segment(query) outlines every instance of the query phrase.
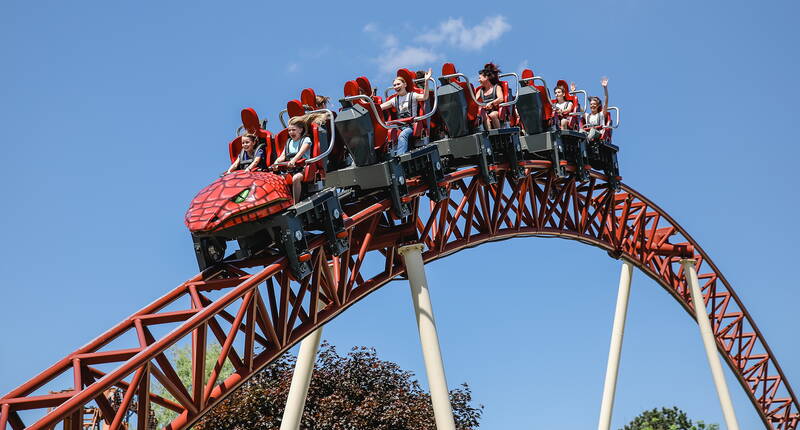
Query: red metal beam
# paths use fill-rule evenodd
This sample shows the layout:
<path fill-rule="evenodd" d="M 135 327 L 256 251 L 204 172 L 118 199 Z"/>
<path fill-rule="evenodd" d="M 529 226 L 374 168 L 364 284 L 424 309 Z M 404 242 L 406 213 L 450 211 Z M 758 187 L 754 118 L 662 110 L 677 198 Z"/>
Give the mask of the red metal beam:
<path fill-rule="evenodd" d="M 238 262 L 219 271 L 195 277 L 0 399 L 0 429 L 22 427 L 17 410 L 56 407 L 29 428 L 43 429 L 79 412 L 81 407 L 96 399 L 100 405 L 103 391 L 112 385 L 125 387 L 126 396 L 136 392 L 145 400 L 137 409 L 140 415 L 147 415 L 150 401 L 165 404 L 182 414 L 168 428 L 186 428 L 258 371 L 301 339 L 404 271 L 395 258 L 397 246 L 415 237 L 427 246 L 424 256 L 426 263 L 483 243 L 525 236 L 550 236 L 575 240 L 607 250 L 611 256 L 626 258 L 663 286 L 689 314 L 693 315 L 678 257 L 696 257 L 719 349 L 768 428 L 784 430 L 798 429 L 798 402 L 784 374 L 749 313 L 722 274 L 696 242 L 668 214 L 628 186 L 614 194 L 602 175 L 593 172 L 587 182 L 556 178 L 545 163 L 524 162 L 525 176 L 517 179 L 506 178 L 503 168 L 495 169 L 499 182 L 491 187 L 482 182 L 475 167 L 445 176 L 448 198 L 421 212 L 420 207 L 430 207 L 423 185 L 415 186 L 409 201 L 415 213 L 404 223 L 385 213 L 392 207 L 388 200 L 368 205 L 360 204 L 345 207 L 345 221 L 352 247 L 342 257 L 330 258 L 324 253 L 322 236 L 310 240 L 315 272 L 303 283 L 296 283 L 287 271 L 284 257 L 268 257 Z M 207 327 L 224 347 L 215 367 L 215 375 L 226 358 L 234 362 L 235 373 L 218 384 L 215 376 L 204 387 L 195 375 L 191 391 L 178 377 L 164 352 L 176 342 L 193 340 L 192 368 L 196 376 L 202 374 Z M 71 371 L 76 390 L 54 397 L 29 395 L 58 376 Z M 148 393 L 146 372 L 151 372 L 178 400 L 178 404 Z M 130 332 L 138 342 L 128 349 L 106 350 L 108 343 Z M 156 339 L 148 325 L 178 323 L 172 331 Z M 108 375 L 91 368 L 88 363 L 117 364 Z M 185 309 L 158 313 L 179 299 L 191 304 Z M 384 258 L 384 264 L 362 265 L 366 258 Z M 130 374 L 143 375 L 130 386 L 123 379 Z M 258 264 L 265 267 L 252 275 L 242 271 Z M 203 297 L 203 291 L 220 291 L 218 299 Z M 232 324 L 225 334 L 217 318 Z M 261 297 L 260 288 L 266 289 L 269 307 Z M 257 354 L 253 347 L 257 340 L 264 348 Z M 233 342 L 239 333 L 244 333 L 245 342 Z M 324 303 L 317 306 L 317 299 L 324 297 Z"/>

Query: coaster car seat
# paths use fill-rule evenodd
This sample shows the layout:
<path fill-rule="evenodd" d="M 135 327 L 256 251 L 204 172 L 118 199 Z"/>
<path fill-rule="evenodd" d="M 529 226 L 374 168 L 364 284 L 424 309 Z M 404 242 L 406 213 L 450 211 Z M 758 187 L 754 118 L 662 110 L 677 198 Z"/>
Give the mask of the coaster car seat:
<path fill-rule="evenodd" d="M 524 69 L 521 74 L 520 87 L 516 109 L 517 116 L 526 133 L 531 134 L 537 134 L 548 130 L 553 123 L 554 113 L 552 106 L 548 97 L 546 85 L 536 85 L 532 78 L 536 77 L 531 69 Z"/>
<path fill-rule="evenodd" d="M 579 122 L 578 115 L 573 115 L 580 111 L 580 104 L 577 97 L 569 93 L 569 86 L 565 80 L 558 80 L 555 88 L 562 87 L 566 89 L 565 100 L 572 102 L 572 107 L 569 112 L 558 116 L 557 121 L 568 116 L 568 129 L 577 130 L 579 126 Z M 550 102 L 553 104 L 557 103 L 557 99 L 553 98 Z"/>
<path fill-rule="evenodd" d="M 323 153 L 327 150 L 329 143 L 328 134 L 324 126 L 310 121 L 307 124 L 308 136 L 312 142 L 310 150 L 312 159 Z M 326 159 L 320 160 L 308 165 L 304 165 L 305 159 L 300 159 L 298 164 L 303 165 L 303 182 L 305 183 L 318 181 L 324 179 L 325 175 Z M 289 138 L 287 128 L 278 133 L 274 140 L 275 144 L 276 155 L 283 153 Z M 302 106 L 301 102 L 297 100 L 293 100 L 287 103 L 287 112 L 291 118 L 304 115 L 305 111 Z"/>
<path fill-rule="evenodd" d="M 374 164 L 379 161 L 379 154 L 387 152 L 387 130 L 381 123 L 381 114 L 379 106 L 374 104 L 373 97 L 363 93 L 364 87 L 359 85 L 356 80 L 345 82 L 344 91 L 345 98 L 341 99 L 342 109 L 334 123 L 337 138 L 341 135 L 342 147 L 343 152 L 345 144 L 356 166 L 365 166 Z"/>
<path fill-rule="evenodd" d="M 239 130 L 251 134 L 255 134 L 258 138 L 257 146 L 261 145 L 265 146 L 266 165 L 270 165 L 274 159 L 274 147 L 273 136 L 269 131 L 262 128 L 267 122 L 261 123 L 255 110 L 251 108 L 244 108 L 241 112 L 242 125 Z M 239 155 L 242 149 L 242 136 L 239 135 L 228 143 L 229 155 L 231 163 L 235 162 Z"/>
<path fill-rule="evenodd" d="M 439 80 L 441 85 L 438 90 L 439 115 L 450 137 L 459 137 L 474 133 L 479 124 L 479 113 L 480 107 L 474 98 L 475 90 L 471 83 L 460 80 L 458 76 L 450 76 L 458 73 L 453 63 L 445 63 L 442 67 L 442 76 Z"/>
<path fill-rule="evenodd" d="M 415 100 L 416 111 L 411 113 L 415 116 L 404 118 L 399 118 L 398 106 L 395 102 L 389 110 L 390 120 L 385 122 L 388 124 L 405 124 L 413 127 L 413 131 L 412 136 L 418 138 L 425 136 L 429 136 L 430 129 L 427 121 L 414 121 L 414 117 L 424 115 L 425 113 L 425 103 L 421 103 Z M 423 90 L 415 85 L 415 73 L 407 69 L 398 69 L 396 76 L 403 78 L 407 84 L 407 91 L 414 94 L 422 94 Z M 399 129 L 392 129 L 389 134 L 389 138 L 392 142 L 396 142 L 399 134 Z M 393 94 L 386 99 L 388 101 L 396 99 L 397 94 Z"/>

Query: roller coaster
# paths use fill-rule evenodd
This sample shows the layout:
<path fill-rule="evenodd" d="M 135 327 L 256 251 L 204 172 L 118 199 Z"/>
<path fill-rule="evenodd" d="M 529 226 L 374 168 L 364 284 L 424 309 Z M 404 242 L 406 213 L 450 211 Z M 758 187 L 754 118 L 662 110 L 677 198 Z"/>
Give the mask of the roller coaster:
<path fill-rule="evenodd" d="M 702 327 L 707 313 L 715 347 L 748 396 L 767 429 L 798 429 L 800 404 L 760 330 L 729 283 L 697 242 L 660 207 L 621 181 L 612 133 L 620 124 L 620 109 L 612 106 L 603 111 L 604 123 L 586 125 L 587 91 L 571 89 L 567 95 L 574 107 L 571 112 L 554 112 L 546 81 L 529 70 L 501 75 L 504 98 L 499 106 L 503 127 L 487 130 L 480 121 L 485 107 L 468 78 L 447 62 L 424 103 L 419 103 L 411 117 L 401 117 L 395 109 L 380 109 L 392 96 L 381 97 L 365 76 L 346 82 L 338 113 L 318 105 L 313 89 L 304 89 L 299 100 L 291 100 L 279 118 L 307 118 L 312 154 L 296 166 L 273 162 L 287 145 L 287 129 L 273 136 L 252 108 L 244 109 L 237 135 L 228 145 L 231 162 L 241 153 L 243 133 L 255 135 L 265 150 L 270 171 L 237 171 L 221 177 L 198 193 L 185 214 L 200 272 L 0 399 L 0 429 L 50 429 L 62 422 L 69 429 L 128 427 L 149 429 L 152 404 L 179 414 L 165 429 L 188 428 L 232 392 L 290 348 L 393 279 L 411 277 L 402 249 L 416 244 L 425 263 L 486 243 L 518 237 L 560 237 L 592 245 L 634 266 L 659 283 Z M 178 342 L 191 342 L 192 381 L 186 385 L 165 353 Z M 223 346 L 207 381 L 203 380 L 209 338 Z M 414 129 L 409 152 L 397 153 L 392 146 L 405 126 Z M 67 376 L 74 387 L 60 392 L 42 393 L 49 382 Z M 290 190 L 293 167 L 303 173 L 301 197 L 295 201 Z M 411 70 L 398 70 L 412 93 L 421 93 L 420 81 Z M 163 398 L 150 389 L 154 378 L 174 399 Z M 220 371 L 227 359 L 235 373 L 220 381 Z M 586 130 L 596 126 L 601 138 L 589 142 Z M 122 395 L 113 405 L 106 392 L 115 387 Z M 699 296 L 692 293 L 696 265 Z M 133 339 L 134 343 L 120 349 L 120 339 Z M 95 419 L 87 424 L 86 413 L 91 410 Z M 564 118 L 573 126 L 562 127 Z"/>

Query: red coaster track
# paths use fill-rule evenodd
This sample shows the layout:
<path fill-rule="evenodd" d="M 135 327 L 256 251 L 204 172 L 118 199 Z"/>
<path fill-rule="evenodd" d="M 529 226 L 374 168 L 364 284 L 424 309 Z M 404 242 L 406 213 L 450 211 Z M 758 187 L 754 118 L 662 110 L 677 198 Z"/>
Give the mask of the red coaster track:
<path fill-rule="evenodd" d="M 69 417 L 72 427 L 79 430 L 83 407 L 96 404 L 103 419 L 117 429 L 134 398 L 150 400 L 135 402 L 138 416 L 147 417 L 151 402 L 180 413 L 167 429 L 185 429 L 258 371 L 312 331 L 339 315 L 359 300 L 405 272 L 396 248 L 405 243 L 421 242 L 425 245 L 424 260 L 428 262 L 485 242 L 525 236 L 542 236 L 570 238 L 607 250 L 612 257 L 627 259 L 656 281 L 693 317 L 691 298 L 680 264 L 681 257 L 695 258 L 718 349 L 741 384 L 768 429 L 798 429 L 800 404 L 763 336 L 730 285 L 699 245 L 667 213 L 624 184 L 616 194 L 607 185 L 603 176 L 595 173 L 585 182 L 554 177 L 549 162 L 524 162 L 526 175 L 517 180 L 507 178 L 502 167 L 498 169 L 498 184 L 487 185 L 480 180 L 477 168 L 464 169 L 445 177 L 449 198 L 435 204 L 424 197 L 425 187 L 419 184 L 412 193 L 413 215 L 404 223 L 389 216 L 390 201 L 378 200 L 345 206 L 351 249 L 340 257 L 328 258 L 322 238 L 311 241 L 314 274 L 302 282 L 293 281 L 282 256 L 231 263 L 214 273 L 195 276 L 0 399 L 0 429 L 46 429 Z M 192 384 L 183 384 L 164 352 L 174 343 L 187 339 L 192 339 Z M 204 374 L 207 339 L 211 334 L 223 347 L 209 380 L 205 384 L 197 377 Z M 37 395 L 49 381 L 70 374 L 75 389 L 63 393 Z M 125 394 L 117 413 L 102 393 L 112 385 L 123 389 Z M 149 392 L 151 377 L 161 383 L 178 401 L 171 401 Z M 227 357 L 236 372 L 223 381 L 218 381 L 219 370 Z M 139 340 L 125 349 L 109 345 L 126 337 Z M 155 327 L 170 323 L 177 326 L 163 336 L 154 335 Z M 140 419 L 137 427 L 144 430 L 147 419 Z M 97 368 L 99 364 L 114 369 L 104 372 Z M 40 410 L 38 414 L 19 411 Z"/>

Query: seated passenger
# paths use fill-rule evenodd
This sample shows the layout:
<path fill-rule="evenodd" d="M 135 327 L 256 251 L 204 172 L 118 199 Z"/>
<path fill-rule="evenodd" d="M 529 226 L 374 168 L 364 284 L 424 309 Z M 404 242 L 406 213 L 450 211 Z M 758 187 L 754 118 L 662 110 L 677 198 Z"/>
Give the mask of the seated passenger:
<path fill-rule="evenodd" d="M 316 107 L 305 104 L 303 106 L 304 110 L 309 111 L 321 109 L 327 109 L 327 105 L 331 97 L 320 96 L 322 95 L 316 95 L 315 98 Z"/>
<path fill-rule="evenodd" d="M 482 107 L 482 115 L 484 126 L 486 130 L 500 128 L 500 104 L 504 102 L 505 96 L 499 78 L 500 71 L 496 65 L 492 63 L 487 63 L 482 70 L 479 71 L 479 81 L 480 85 L 475 94 L 478 99 L 487 105 Z"/>
<path fill-rule="evenodd" d="M 327 109 L 327 105 L 330 99 L 330 97 L 323 96 L 319 95 L 316 96 L 317 109 Z"/>
<path fill-rule="evenodd" d="M 265 144 L 260 144 L 256 148 L 257 136 L 253 134 L 246 134 L 241 137 L 242 149 L 237 158 L 223 175 L 229 174 L 233 171 L 238 170 L 250 171 L 255 169 L 260 170 L 266 169 Z"/>
<path fill-rule="evenodd" d="M 567 89 L 566 87 L 561 85 L 556 87 L 554 91 L 556 99 L 553 103 L 553 109 L 560 119 L 560 129 L 570 129 L 570 122 L 571 118 L 568 116 L 572 111 L 574 107 L 572 101 L 566 99 Z"/>
<path fill-rule="evenodd" d="M 397 76 L 394 80 L 392 85 L 396 93 L 395 97 L 384 102 L 379 106 L 383 110 L 387 110 L 394 107 L 398 115 L 398 119 L 411 118 L 417 115 L 417 102 L 427 100 L 428 96 L 428 79 L 433 75 L 430 68 L 424 75 L 425 81 L 422 93 L 410 92 L 406 89 L 410 86 L 403 77 Z M 413 123 L 407 122 L 402 124 L 397 140 L 395 155 L 399 155 L 408 152 L 409 139 L 413 133 Z"/>
<path fill-rule="evenodd" d="M 584 114 L 584 129 L 587 133 L 587 141 L 592 142 L 600 139 L 603 135 L 605 130 L 602 128 L 606 126 L 607 116 L 606 116 L 608 105 L 608 91 L 607 87 L 608 83 L 608 79 L 604 77 L 601 80 L 601 85 L 603 88 L 605 101 L 601 104 L 600 98 L 596 96 L 589 97 L 590 103 L 589 101 L 590 112 Z"/>
<path fill-rule="evenodd" d="M 282 152 L 274 163 L 286 163 L 292 176 L 292 190 L 295 203 L 299 201 L 300 196 L 302 189 L 302 183 L 303 175 L 302 168 L 297 169 L 297 164 L 300 159 L 309 159 L 312 142 L 308 134 L 308 125 L 303 117 L 294 117 L 290 119 L 287 130 L 289 136 Z"/>

